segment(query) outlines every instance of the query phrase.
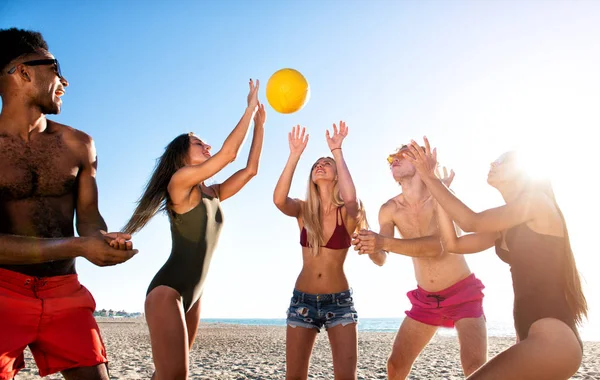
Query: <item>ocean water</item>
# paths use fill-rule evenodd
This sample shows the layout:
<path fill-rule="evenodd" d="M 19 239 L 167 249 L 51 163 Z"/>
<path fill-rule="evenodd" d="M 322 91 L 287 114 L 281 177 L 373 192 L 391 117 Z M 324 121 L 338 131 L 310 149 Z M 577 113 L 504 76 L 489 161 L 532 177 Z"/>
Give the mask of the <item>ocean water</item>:
<path fill-rule="evenodd" d="M 358 326 L 358 331 L 383 332 L 396 332 L 398 329 L 403 319 L 401 318 L 360 318 Z M 261 326 L 286 326 L 285 319 L 202 319 L 202 322 L 209 323 L 216 323 Z M 515 336 L 514 329 L 512 322 L 507 324 L 498 322 L 492 323 L 488 321 L 488 336 L 509 337 Z M 438 331 L 438 335 L 449 336 L 457 335 L 454 329 L 441 328 Z"/>
<path fill-rule="evenodd" d="M 359 318 L 358 331 L 385 332 L 396 332 L 404 318 Z M 216 323 L 257 326 L 286 326 L 285 319 L 231 319 L 205 318 L 201 322 L 210 323 Z M 515 337 L 515 331 L 512 321 L 497 321 L 487 320 L 488 337 Z M 580 331 L 583 341 L 600 341 L 600 331 L 584 326 Z M 439 328 L 437 334 L 441 336 L 456 336 L 456 330 L 447 328 Z"/>

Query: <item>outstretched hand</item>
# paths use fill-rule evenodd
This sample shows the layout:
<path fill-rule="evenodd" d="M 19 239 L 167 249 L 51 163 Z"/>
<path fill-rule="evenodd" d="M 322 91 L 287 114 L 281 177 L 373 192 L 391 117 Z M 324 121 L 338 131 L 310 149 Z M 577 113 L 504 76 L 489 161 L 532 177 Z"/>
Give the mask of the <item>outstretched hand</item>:
<path fill-rule="evenodd" d="M 326 139 L 330 150 L 341 148 L 342 143 L 345 138 L 348 134 L 348 129 L 344 121 L 340 121 L 339 126 L 339 131 L 335 122 L 333 125 L 333 136 L 331 136 L 329 130 L 326 131 Z"/>
<path fill-rule="evenodd" d="M 384 241 L 383 236 L 372 231 L 363 229 L 358 232 L 359 233 L 354 233 L 352 237 L 352 243 L 354 246 L 354 250 L 361 254 L 372 254 L 381 252 L 383 249 L 383 245 Z"/>
<path fill-rule="evenodd" d="M 251 79 L 250 78 L 249 85 L 249 93 L 247 97 L 248 107 L 253 110 L 254 110 L 259 106 L 258 95 L 259 83 L 260 83 L 258 79 L 257 78 L 256 83 Z"/>
<path fill-rule="evenodd" d="M 100 231 L 103 236 L 106 243 L 110 245 L 110 247 L 121 250 L 132 250 L 133 246 L 131 240 L 131 236 L 132 235 L 120 232 L 116 232 L 108 233 L 104 231 Z"/>
<path fill-rule="evenodd" d="M 440 174 L 439 168 L 439 164 L 437 168 L 436 166 L 435 173 L 436 175 L 441 181 L 445 186 L 449 188 L 455 176 L 455 174 L 454 170 L 451 170 L 449 174 L 447 168 L 443 166 L 443 176 L 441 172 Z"/>
<path fill-rule="evenodd" d="M 83 256 L 89 261 L 98 266 L 110 266 L 122 263 L 128 260 L 136 254 L 138 250 L 133 248 L 130 234 L 119 232 L 114 232 L 108 233 L 105 231 L 100 231 L 102 236 L 86 237 L 79 239 L 84 243 L 83 250 Z"/>
<path fill-rule="evenodd" d="M 303 152 L 307 145 L 309 137 L 309 135 L 305 134 L 306 130 L 305 127 L 300 128 L 300 125 L 296 125 L 298 126 L 293 127 L 291 132 L 288 133 L 288 138 L 290 150 L 290 154 L 296 155 L 300 156 Z"/>
<path fill-rule="evenodd" d="M 79 238 L 83 245 L 84 243 L 82 256 L 92 263 L 98 266 L 110 266 L 119 264 L 128 260 L 138 253 L 138 249 L 132 249 L 131 242 L 121 242 L 121 239 L 125 240 L 125 237 L 130 237 L 130 235 L 118 233 L 119 237 L 117 239 L 117 233 L 103 233 L 103 237 L 97 237 L 99 236 Z M 114 236 L 115 240 L 109 240 Z"/>
<path fill-rule="evenodd" d="M 415 167 L 421 178 L 434 177 L 436 176 L 435 172 L 438 165 L 437 158 L 437 150 L 434 148 L 432 152 L 430 146 L 428 139 L 424 136 L 425 150 L 421 147 L 412 139 L 411 142 L 408 146 L 408 152 L 402 154 L 408 159 Z"/>

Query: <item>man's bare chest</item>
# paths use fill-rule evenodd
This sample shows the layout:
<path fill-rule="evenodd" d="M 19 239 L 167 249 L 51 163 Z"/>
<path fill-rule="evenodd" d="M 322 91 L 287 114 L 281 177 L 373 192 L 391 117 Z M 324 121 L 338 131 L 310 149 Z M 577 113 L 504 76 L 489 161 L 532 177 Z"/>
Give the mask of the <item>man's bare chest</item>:
<path fill-rule="evenodd" d="M 18 200 L 37 197 L 59 197 L 73 192 L 80 165 L 80 162 L 75 155 L 62 140 L 59 136 L 51 136 L 38 141 L 26 142 L 8 137 L 0 136 L 0 197 L 2 201 Z"/>
<path fill-rule="evenodd" d="M 416 210 L 402 210 L 394 215 L 394 223 L 403 238 L 414 238 L 433 235 L 437 232 L 437 222 L 433 207 L 426 207 Z"/>

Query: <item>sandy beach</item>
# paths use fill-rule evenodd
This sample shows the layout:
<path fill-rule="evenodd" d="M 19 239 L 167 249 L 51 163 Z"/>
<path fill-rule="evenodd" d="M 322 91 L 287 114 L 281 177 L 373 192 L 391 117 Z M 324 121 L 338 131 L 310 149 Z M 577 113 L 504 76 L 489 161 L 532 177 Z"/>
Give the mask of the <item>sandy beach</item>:
<path fill-rule="evenodd" d="M 285 379 L 285 327 L 244 326 L 221 324 L 201 324 L 199 336 L 190 356 L 190 379 L 210 379 L 214 380 L 237 379 Z M 153 368 L 148 330 L 143 320 L 123 320 L 99 323 L 109 356 L 111 379 L 150 379 Z M 451 337 L 436 336 L 417 360 L 409 379 L 462 379 L 457 340 Z M 385 365 L 395 333 L 359 332 L 359 346 L 358 379 L 386 379 Z M 331 356 L 326 333 L 322 332 L 318 337 L 311 363 L 309 379 L 333 379 Z M 600 342 L 585 342 L 585 356 L 579 371 L 572 379 L 600 379 Z M 489 358 L 493 357 L 513 343 L 513 339 L 491 337 L 489 341 Z M 28 349 L 26 359 L 26 368 L 17 375 L 16 380 L 38 379 L 37 370 Z M 44 379 L 62 379 L 61 375 L 52 375 Z"/>

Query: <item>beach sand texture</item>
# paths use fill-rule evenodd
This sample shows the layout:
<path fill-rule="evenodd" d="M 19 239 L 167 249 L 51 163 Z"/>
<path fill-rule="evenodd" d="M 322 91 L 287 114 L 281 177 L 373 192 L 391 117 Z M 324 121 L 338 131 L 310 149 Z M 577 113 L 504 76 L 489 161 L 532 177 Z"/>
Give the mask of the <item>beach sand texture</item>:
<path fill-rule="evenodd" d="M 285 379 L 285 327 L 244 326 L 221 324 L 201 324 L 198 337 L 190 356 L 190 379 L 224 380 L 229 379 Z M 99 322 L 109 358 L 111 379 L 149 379 L 153 371 L 150 342 L 147 327 L 143 320 L 131 320 L 119 322 Z M 417 360 L 408 379 L 462 379 L 457 338 L 435 336 Z M 358 379 L 386 379 L 386 363 L 395 333 L 359 332 Z M 322 332 L 318 337 L 313 353 L 309 374 L 309 379 L 334 379 L 331 355 L 326 333 Z M 583 363 L 573 379 L 600 379 L 600 342 L 584 342 L 585 351 Z M 489 358 L 493 357 L 511 345 L 515 339 L 490 337 L 489 342 Z M 17 375 L 16 380 L 40 379 L 31 355 L 27 349 L 26 354 L 26 368 Z M 43 379 L 62 379 L 61 375 L 52 375 Z"/>

